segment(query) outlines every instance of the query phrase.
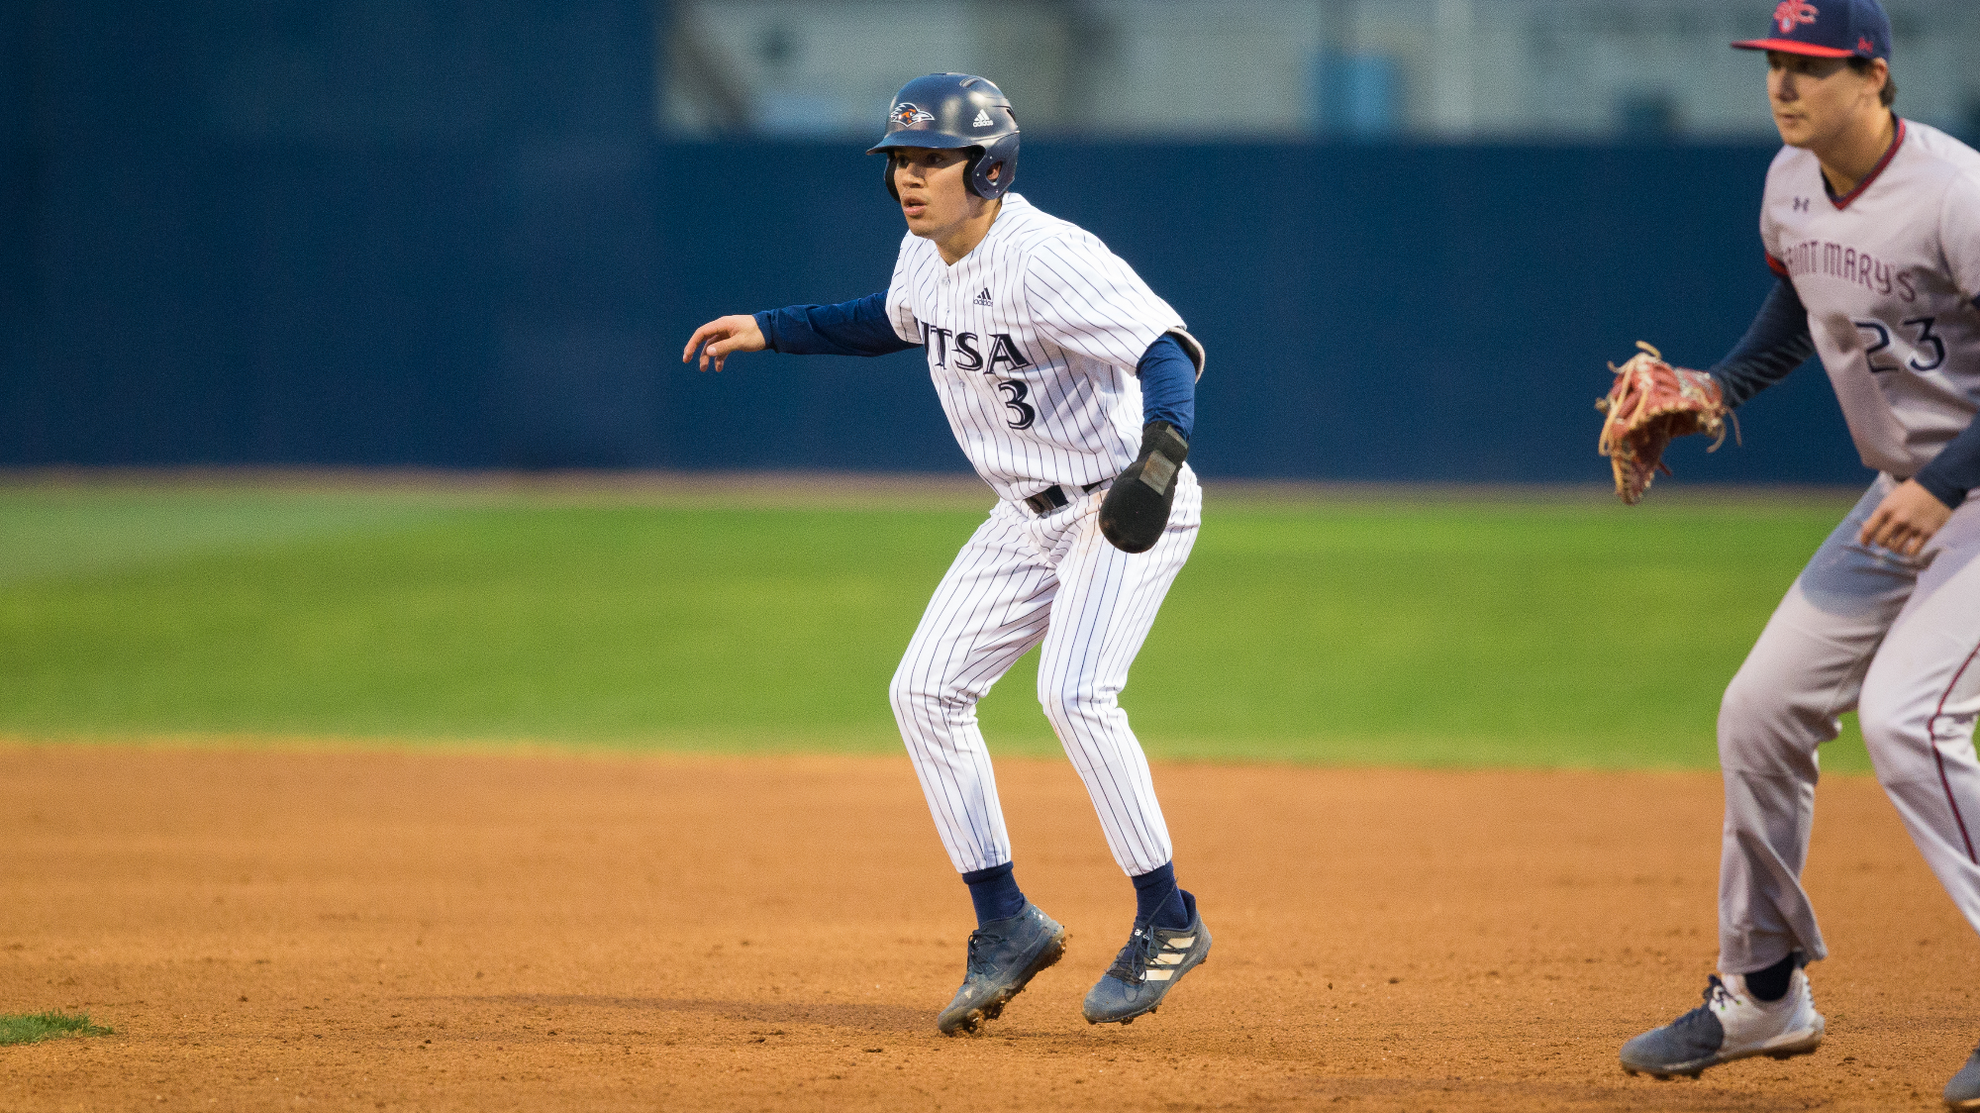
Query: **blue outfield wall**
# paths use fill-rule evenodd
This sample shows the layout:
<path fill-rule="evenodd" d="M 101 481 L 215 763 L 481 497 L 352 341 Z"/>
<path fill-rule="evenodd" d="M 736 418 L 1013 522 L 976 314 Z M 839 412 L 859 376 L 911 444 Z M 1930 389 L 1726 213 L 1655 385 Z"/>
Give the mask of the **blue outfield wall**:
<path fill-rule="evenodd" d="M 1600 482 L 1608 465 L 1593 453 L 1608 361 L 1626 359 L 1639 337 L 1659 344 L 1672 359 L 1704 366 L 1736 342 L 1773 281 L 1757 243 L 1757 195 L 1772 150 L 1742 147 L 1568 148 L 1034 143 L 1024 150 L 1017 188 L 1031 200 L 1098 233 L 1176 307 L 1209 348 L 1192 459 L 1206 475 L 1354 480 Z M 801 301 L 842 300 L 885 288 L 901 227 L 872 165 L 834 147 L 676 146 L 660 154 L 667 281 L 662 331 L 675 338 L 713 315 Z M 669 463 L 691 466 L 939 467 L 960 463 L 916 353 L 882 359 L 739 357 L 722 377 L 670 374 L 661 377 Z M 1702 444 L 1680 443 L 1671 459 L 1689 481 L 1854 483 L 1865 479 L 1826 379 L 1813 363 L 1742 410 L 1746 443 L 1705 459 Z"/>
<path fill-rule="evenodd" d="M 885 286 L 902 225 L 860 143 L 663 143 L 652 133 L 652 8 L 641 0 L 495 0 L 471 10 L 433 0 L 328 4 L 233 0 L 149 7 L 120 0 L 32 0 L 0 14 L 0 465 L 296 464 L 349 466 L 964 469 L 917 353 L 872 360 L 743 356 L 719 377 L 681 367 L 678 350 L 695 324 L 721 313 L 860 296 Z M 1122 144 L 1029 139 L 1017 187 L 1037 205 L 1091 228 L 1141 271 L 1209 346 L 1193 460 L 1205 475 L 1355 480 L 1603 481 L 1592 403 L 1638 337 L 1684 363 L 1709 363 L 1736 339 L 1773 280 L 1760 260 L 1754 212 L 1770 150 L 1745 147 L 1456 147 Z M 1809 366 L 1743 410 L 1746 444 L 1706 460 L 1698 443 L 1673 453 L 1684 481 L 1852 483 L 1864 479 L 1823 374 Z"/>

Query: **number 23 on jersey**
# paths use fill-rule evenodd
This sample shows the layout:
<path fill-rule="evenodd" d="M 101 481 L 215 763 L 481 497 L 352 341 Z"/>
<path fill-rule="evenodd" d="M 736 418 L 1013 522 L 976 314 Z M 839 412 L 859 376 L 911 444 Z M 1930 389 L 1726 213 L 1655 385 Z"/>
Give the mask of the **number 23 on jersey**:
<path fill-rule="evenodd" d="M 1913 354 L 1906 364 L 1913 371 L 1922 373 L 1936 370 L 1945 363 L 1947 352 L 1944 340 L 1933 332 L 1936 317 L 1917 317 L 1902 321 L 1900 326 L 1911 332 Z M 1900 370 L 1893 354 L 1885 354 L 1894 341 L 1891 327 L 1878 320 L 1859 320 L 1853 322 L 1866 341 L 1865 355 L 1871 372 L 1881 374 Z"/>

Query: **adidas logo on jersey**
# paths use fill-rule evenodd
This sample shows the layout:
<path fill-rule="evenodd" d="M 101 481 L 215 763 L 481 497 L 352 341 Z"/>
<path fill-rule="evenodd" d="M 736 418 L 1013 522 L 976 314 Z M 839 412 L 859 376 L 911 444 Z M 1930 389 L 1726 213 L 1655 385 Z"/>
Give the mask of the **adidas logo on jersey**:
<path fill-rule="evenodd" d="M 974 120 L 972 126 L 977 128 L 990 127 L 993 123 L 992 119 L 987 115 L 987 110 L 980 109 Z"/>
<path fill-rule="evenodd" d="M 984 288 L 973 298 L 974 304 L 981 306 L 993 306 L 993 301 L 991 295 L 987 288 Z"/>

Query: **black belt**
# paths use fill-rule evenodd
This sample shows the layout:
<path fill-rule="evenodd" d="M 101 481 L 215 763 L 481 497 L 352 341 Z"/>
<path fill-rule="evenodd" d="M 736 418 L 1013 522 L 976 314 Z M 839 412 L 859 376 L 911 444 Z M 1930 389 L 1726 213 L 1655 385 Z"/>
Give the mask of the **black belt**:
<path fill-rule="evenodd" d="M 1069 505 L 1070 500 L 1061 486 L 1056 484 L 1023 500 L 1037 515 L 1042 516 Z M 1086 485 L 1080 489 L 1082 493 L 1090 493 L 1102 485 L 1105 480 Z"/>

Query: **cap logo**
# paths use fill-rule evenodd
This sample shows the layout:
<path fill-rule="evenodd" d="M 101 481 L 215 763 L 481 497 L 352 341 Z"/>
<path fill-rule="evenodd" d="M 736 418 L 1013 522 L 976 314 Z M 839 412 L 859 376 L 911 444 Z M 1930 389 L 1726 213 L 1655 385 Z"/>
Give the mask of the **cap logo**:
<path fill-rule="evenodd" d="M 980 109 L 972 123 L 972 127 L 981 128 L 993 126 L 993 122 L 986 110 Z"/>
<path fill-rule="evenodd" d="M 1868 37 L 1859 37 L 1858 48 L 1859 52 L 1868 55 L 1874 54 L 1876 49 L 1875 45 Z"/>
<path fill-rule="evenodd" d="M 933 121 L 936 117 L 911 102 L 900 102 L 893 106 L 890 119 L 900 127 L 909 127 L 916 123 Z"/>
<path fill-rule="evenodd" d="M 1819 16 L 1817 8 L 1806 0 L 1782 0 L 1775 10 L 1773 18 L 1784 34 L 1792 34 L 1797 25 L 1814 24 Z"/>

